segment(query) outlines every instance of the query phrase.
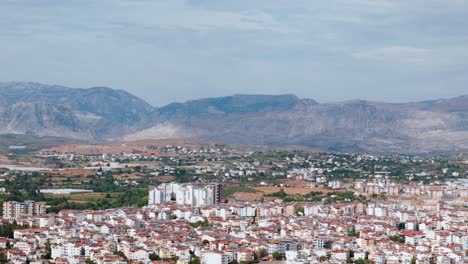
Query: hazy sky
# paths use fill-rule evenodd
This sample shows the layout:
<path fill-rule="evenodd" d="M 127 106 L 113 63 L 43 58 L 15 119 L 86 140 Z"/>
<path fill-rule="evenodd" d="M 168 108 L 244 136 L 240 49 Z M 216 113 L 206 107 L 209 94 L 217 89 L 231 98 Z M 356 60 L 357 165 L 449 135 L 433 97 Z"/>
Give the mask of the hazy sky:
<path fill-rule="evenodd" d="M 31 81 L 75 87 L 105 86 L 126 90 L 158 106 L 169 102 L 242 93 L 255 93 L 272 94 L 291 93 L 323 102 L 358 98 L 391 101 L 410 101 L 455 96 L 468 93 L 468 0 L 209 0 L 0 0 L 0 81 Z"/>

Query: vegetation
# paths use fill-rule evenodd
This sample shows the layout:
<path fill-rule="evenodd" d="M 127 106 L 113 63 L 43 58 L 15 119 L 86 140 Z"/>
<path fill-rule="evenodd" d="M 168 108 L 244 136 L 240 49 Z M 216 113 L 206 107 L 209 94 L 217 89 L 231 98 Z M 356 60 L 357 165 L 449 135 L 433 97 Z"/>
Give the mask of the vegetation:
<path fill-rule="evenodd" d="M 281 256 L 279 252 L 273 252 L 272 255 L 273 258 L 277 260 L 280 260 L 281 258 Z"/>
<path fill-rule="evenodd" d="M 352 237 L 356 237 L 358 238 L 360 237 L 360 233 L 353 230 L 349 231 L 348 232 L 348 236 Z"/>
<path fill-rule="evenodd" d="M 198 256 L 194 255 L 192 255 L 192 257 L 190 261 L 190 264 L 200 264 L 201 262 L 200 258 Z"/>
<path fill-rule="evenodd" d="M 114 250 L 114 255 L 115 255 L 122 258 L 126 260 L 128 259 L 126 255 L 121 251 L 116 250 L 115 252 Z"/>
<path fill-rule="evenodd" d="M 224 185 L 222 189 L 222 197 L 228 197 L 235 193 L 239 192 L 243 192 L 254 193 L 258 192 L 258 191 L 252 188 L 247 186 L 233 185 Z"/>
<path fill-rule="evenodd" d="M 142 189 L 134 187 L 130 188 L 123 186 L 115 185 L 113 176 L 110 174 L 98 178 L 93 176 L 89 183 L 83 184 L 78 188 L 91 189 L 97 193 L 56 196 L 57 195 L 44 195 L 37 190 L 44 188 L 50 188 L 49 183 L 51 175 L 34 172 L 30 175 L 24 174 L 17 174 L 14 178 L 8 179 L 1 183 L 0 186 L 5 188 L 11 190 L 9 195 L 0 195 L 0 204 L 7 200 L 16 201 L 32 200 L 37 201 L 45 201 L 49 205 L 48 212 L 57 212 L 63 209 L 107 209 L 127 206 L 140 207 L 147 204 L 148 193 L 146 188 Z M 68 188 L 77 188 L 77 186 L 64 184 Z M 105 195 L 99 195 L 99 192 L 108 193 Z"/>
<path fill-rule="evenodd" d="M 3 250 L 1 251 L 0 252 L 0 262 L 1 264 L 5 264 L 8 263 L 8 259 L 6 254 Z"/>
<path fill-rule="evenodd" d="M 360 264 L 368 264 L 372 263 L 368 260 L 360 259 L 358 259 L 353 262 L 351 263 Z"/>
<path fill-rule="evenodd" d="M 156 261 L 161 260 L 160 256 L 159 255 L 155 253 L 151 253 L 150 255 L 149 253 L 149 259 L 152 261 Z"/>
<path fill-rule="evenodd" d="M 260 260 L 268 255 L 268 251 L 267 253 L 266 249 L 262 248 L 260 249 L 256 252 L 254 252 L 254 260 Z"/>
<path fill-rule="evenodd" d="M 405 237 L 403 236 L 389 236 L 389 239 L 395 242 L 400 243 L 404 243 L 405 241 Z"/>
<path fill-rule="evenodd" d="M 266 196 L 273 197 L 284 198 L 288 197 L 288 195 L 284 190 L 284 188 L 282 188 L 277 192 L 272 193 L 264 195 Z"/>
<path fill-rule="evenodd" d="M 295 211 L 296 215 L 304 215 L 304 207 L 302 206 L 296 206 Z"/>
<path fill-rule="evenodd" d="M 45 248 L 46 252 L 42 257 L 42 259 L 49 259 L 53 258 L 51 256 L 52 249 L 51 251 L 51 244 L 49 240 L 47 240 L 47 242 L 45 244 Z"/>
<path fill-rule="evenodd" d="M 293 195 L 289 195 L 284 198 L 283 199 L 284 202 L 306 202 L 304 201 L 313 202 L 318 202 L 322 201 L 323 195 L 323 193 L 321 192 L 315 192 L 313 191 L 305 195 L 297 194 Z"/>
<path fill-rule="evenodd" d="M 322 256 L 318 259 L 322 262 L 325 262 L 329 260 L 330 260 L 331 256 L 330 254 L 325 255 L 327 256 Z"/>
<path fill-rule="evenodd" d="M 194 223 L 189 224 L 194 228 L 203 227 L 211 226 L 210 225 L 210 223 L 206 220 L 204 221 L 198 221 Z"/>
<path fill-rule="evenodd" d="M 372 194 L 371 197 L 372 199 L 381 200 L 386 200 L 386 195 L 384 194 Z"/>
<path fill-rule="evenodd" d="M 326 200 L 325 198 L 324 204 L 341 203 L 349 203 L 354 201 L 365 202 L 367 202 L 366 201 L 365 197 L 359 196 L 355 196 L 353 192 L 331 192 L 326 195 Z"/>
<path fill-rule="evenodd" d="M 305 195 L 297 194 L 291 195 L 287 194 L 283 188 L 282 187 L 279 191 L 269 194 L 264 195 L 270 197 L 276 197 L 281 199 L 285 202 L 320 202 L 323 200 L 325 204 L 340 203 L 347 203 L 355 201 L 366 202 L 366 198 L 363 196 L 355 196 L 353 192 L 332 192 L 325 194 L 321 192 L 311 192 Z"/>
<path fill-rule="evenodd" d="M 15 222 L 12 223 L 4 223 L 0 225 L 0 237 L 13 238 L 14 236 L 14 230 L 30 228 L 27 226 L 25 226 L 19 225 Z"/>

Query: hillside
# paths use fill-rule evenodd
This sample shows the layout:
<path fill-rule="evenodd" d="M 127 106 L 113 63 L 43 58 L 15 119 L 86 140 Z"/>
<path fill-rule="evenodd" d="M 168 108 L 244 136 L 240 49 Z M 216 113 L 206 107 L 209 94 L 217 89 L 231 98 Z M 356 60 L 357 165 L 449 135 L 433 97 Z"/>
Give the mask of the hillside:
<path fill-rule="evenodd" d="M 128 93 L 123 91 L 100 87 L 85 89 L 76 89 L 53 85 L 46 85 L 35 83 L 0 83 L 0 133 L 30 134 L 44 136 L 57 136 L 87 139 L 122 136 L 128 133 L 134 132 L 148 125 L 153 108 L 142 100 Z"/>
<path fill-rule="evenodd" d="M 104 88 L 75 89 L 60 86 L 31 83 L 0 83 L 0 134 L 25 134 L 37 136 L 50 136 L 92 140 L 102 140 L 123 139 L 128 140 L 181 138 L 220 141 L 230 143 L 282 146 L 295 145 L 335 151 L 365 152 L 416 153 L 441 152 L 460 152 L 468 150 L 468 96 L 430 101 L 394 104 L 390 103 L 355 100 L 322 104 L 310 99 L 301 99 L 293 95 L 237 95 L 188 101 L 184 103 L 173 103 L 160 108 L 154 108 L 141 99 L 123 91 Z"/>
<path fill-rule="evenodd" d="M 468 97 L 461 97 L 431 102 L 393 104 L 380 102 L 372 102 L 360 100 L 321 104 L 309 99 L 292 99 L 291 95 L 275 96 L 274 105 L 279 107 L 261 107 L 257 109 L 241 111 L 225 110 L 232 108 L 229 104 L 219 107 L 219 99 L 210 104 L 204 99 L 197 101 L 191 101 L 185 104 L 171 105 L 157 110 L 153 127 L 127 136 L 126 139 L 156 138 L 192 138 L 222 141 L 228 143 L 261 144 L 281 146 L 292 145 L 300 145 L 332 151 L 369 152 L 414 153 L 464 151 L 468 150 Z M 253 109 L 249 105 L 253 97 L 264 105 L 269 96 L 244 96 L 242 102 L 248 106 L 243 109 Z M 238 97 L 224 98 L 220 101 L 236 101 L 236 105 L 242 105 Z"/>

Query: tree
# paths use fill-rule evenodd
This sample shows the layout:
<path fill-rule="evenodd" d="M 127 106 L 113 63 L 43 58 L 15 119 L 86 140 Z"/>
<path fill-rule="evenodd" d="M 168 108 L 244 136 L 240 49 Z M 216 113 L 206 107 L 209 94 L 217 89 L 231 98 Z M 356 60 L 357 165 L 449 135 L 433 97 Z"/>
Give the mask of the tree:
<path fill-rule="evenodd" d="M 210 225 L 210 223 L 206 220 L 202 221 L 198 221 L 194 223 L 189 224 L 194 228 L 203 227 L 211 226 Z"/>
<path fill-rule="evenodd" d="M 300 215 L 298 216 L 304 215 L 304 207 L 302 206 L 297 206 L 295 209 L 295 210 L 296 215 Z"/>
<path fill-rule="evenodd" d="M 273 252 L 272 255 L 273 258 L 277 260 L 280 260 L 281 258 L 281 256 L 279 252 Z"/>
<path fill-rule="evenodd" d="M 365 260 L 363 259 L 359 259 L 354 262 L 356 264 L 365 264 L 369 263 Z"/>
<path fill-rule="evenodd" d="M 351 231 L 348 231 L 348 236 L 352 237 L 356 237 L 358 238 L 360 237 L 360 233 L 353 230 L 349 230 Z"/>
<path fill-rule="evenodd" d="M 258 251 L 254 252 L 254 259 L 256 260 L 260 260 L 269 254 L 267 252 L 264 248 L 260 248 Z"/>
<path fill-rule="evenodd" d="M 114 250 L 114 255 L 121 257 L 126 260 L 128 259 L 126 255 L 121 251 L 116 250 L 115 252 Z"/>
<path fill-rule="evenodd" d="M 166 261 L 176 264 L 179 259 L 179 257 L 175 256 L 176 257 L 168 258 L 164 258 L 161 260 Z"/>
<path fill-rule="evenodd" d="M 190 262 L 190 264 L 200 264 L 201 262 L 199 257 L 194 255 L 192 255 Z"/>
<path fill-rule="evenodd" d="M 0 237 L 13 238 L 14 234 L 14 230 L 29 228 L 26 226 L 18 225 L 16 221 L 12 222 L 14 223 L 7 223 L 0 225 Z"/>
<path fill-rule="evenodd" d="M 88 258 L 88 259 L 85 260 L 85 264 L 98 264 L 92 260 Z"/>
<path fill-rule="evenodd" d="M 330 260 L 331 256 L 332 255 L 328 254 L 326 256 L 322 256 L 318 259 L 322 262 Z"/>
<path fill-rule="evenodd" d="M 152 261 L 156 261 L 161 260 L 161 259 L 159 255 L 155 253 L 152 253 L 149 255 L 149 259 Z"/>
<path fill-rule="evenodd" d="M 49 240 L 47 240 L 45 244 L 45 248 L 46 252 L 43 256 L 42 254 L 42 259 L 51 259 L 51 245 Z"/>
<path fill-rule="evenodd" d="M 5 264 L 3 263 L 8 263 L 8 260 L 6 255 L 2 250 L 0 253 L 0 263 Z"/>
<path fill-rule="evenodd" d="M 395 242 L 400 243 L 404 243 L 405 241 L 405 237 L 403 236 L 389 236 L 389 239 Z"/>

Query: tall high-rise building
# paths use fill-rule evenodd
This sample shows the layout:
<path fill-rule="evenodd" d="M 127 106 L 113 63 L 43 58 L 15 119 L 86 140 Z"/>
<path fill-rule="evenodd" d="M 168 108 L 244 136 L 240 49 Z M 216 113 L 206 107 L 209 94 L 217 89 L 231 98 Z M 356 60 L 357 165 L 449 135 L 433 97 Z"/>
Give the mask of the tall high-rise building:
<path fill-rule="evenodd" d="M 223 185 L 215 183 L 217 184 L 214 184 L 214 194 L 215 194 L 213 198 L 214 199 L 213 202 L 214 204 L 218 204 L 222 202 L 222 186 Z"/>
<path fill-rule="evenodd" d="M 216 204 L 221 203 L 221 185 L 219 184 L 197 185 L 199 184 L 186 184 L 170 183 L 168 184 L 162 184 L 155 188 L 149 191 L 149 197 L 148 204 L 160 204 L 168 202 L 173 201 L 180 205 L 188 205 L 197 207 L 202 206 L 207 206 Z"/>
<path fill-rule="evenodd" d="M 13 219 L 17 217 L 24 216 L 32 216 L 44 214 L 46 213 L 46 202 L 37 202 L 28 200 L 23 202 L 12 201 L 8 201 L 3 203 L 3 219 Z"/>
<path fill-rule="evenodd" d="M 160 204 L 164 202 L 165 200 L 165 190 L 157 189 L 155 188 L 149 191 L 149 204 Z"/>

